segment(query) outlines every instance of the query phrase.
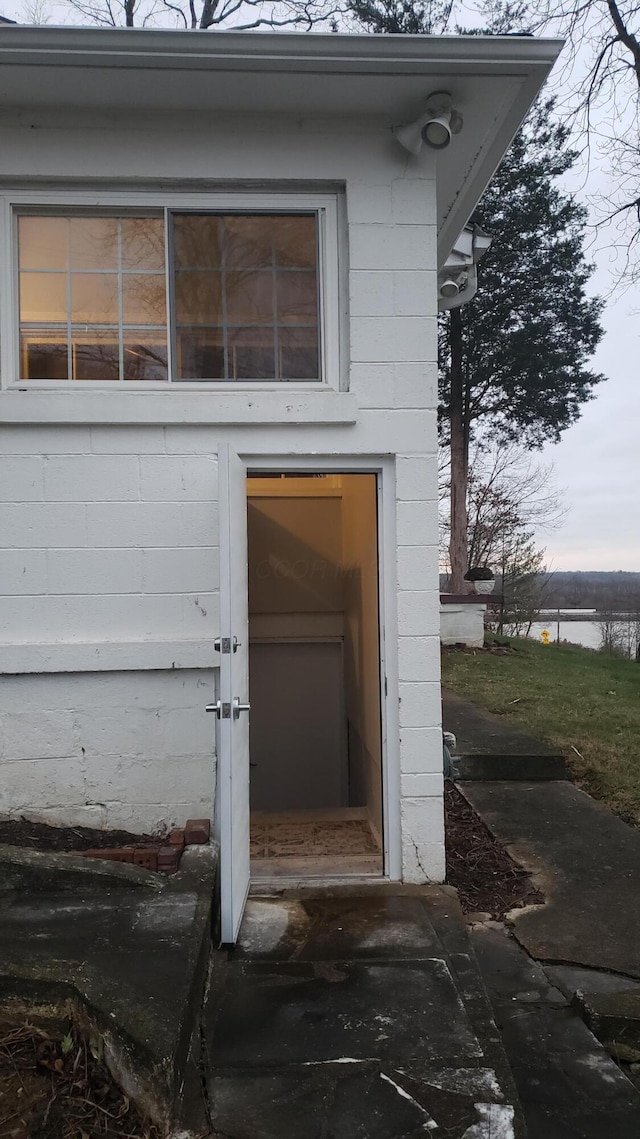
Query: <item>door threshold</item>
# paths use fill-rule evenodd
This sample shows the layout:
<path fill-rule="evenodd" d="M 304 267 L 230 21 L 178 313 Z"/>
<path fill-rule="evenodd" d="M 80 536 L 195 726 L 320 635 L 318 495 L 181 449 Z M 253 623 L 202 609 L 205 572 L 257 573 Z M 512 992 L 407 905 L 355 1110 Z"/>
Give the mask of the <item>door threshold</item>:
<path fill-rule="evenodd" d="M 315 878 L 324 880 L 350 878 L 378 878 L 383 876 L 383 860 L 381 852 L 374 855 L 368 854 L 340 854 L 332 855 L 318 854 L 306 856 L 294 855 L 263 857 L 259 856 L 251 858 L 250 867 L 250 880 L 266 880 Z"/>
<path fill-rule="evenodd" d="M 253 877 L 250 884 L 249 896 L 258 896 L 271 893 L 277 893 L 283 890 L 328 889 L 335 887 L 356 887 L 381 885 L 391 880 L 379 875 L 339 875 L 327 876 L 319 874 L 303 876 Z"/>
<path fill-rule="evenodd" d="M 266 882 L 252 882 L 248 897 L 254 899 L 281 898 L 293 900 L 300 898 L 322 898 L 372 896 L 421 896 L 442 888 L 430 883 L 420 886 L 404 884 L 399 880 L 382 877 L 375 878 L 371 877 L 344 877 L 328 879 L 295 879 Z"/>

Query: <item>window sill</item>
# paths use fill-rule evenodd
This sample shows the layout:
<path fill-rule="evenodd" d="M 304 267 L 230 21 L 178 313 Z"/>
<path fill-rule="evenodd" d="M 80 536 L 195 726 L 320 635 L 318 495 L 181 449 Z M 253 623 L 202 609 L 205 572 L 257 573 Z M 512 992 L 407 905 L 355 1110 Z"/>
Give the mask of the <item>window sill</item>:
<path fill-rule="evenodd" d="M 190 424 L 221 425 L 354 424 L 357 417 L 357 402 L 354 394 L 316 387 L 312 390 L 296 388 L 222 390 L 218 387 L 187 391 L 173 387 L 158 391 L 64 389 L 10 389 L 0 392 L 0 423 L 43 424 L 186 425 Z"/>

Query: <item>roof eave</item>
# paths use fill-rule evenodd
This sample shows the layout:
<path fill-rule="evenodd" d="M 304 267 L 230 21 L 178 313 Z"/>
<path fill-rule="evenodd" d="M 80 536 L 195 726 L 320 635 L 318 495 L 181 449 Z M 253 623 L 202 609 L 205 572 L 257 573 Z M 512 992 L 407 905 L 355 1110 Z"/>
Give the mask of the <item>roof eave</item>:
<path fill-rule="evenodd" d="M 329 72 L 358 73 L 368 66 L 385 71 L 401 72 L 432 65 L 477 70 L 487 68 L 512 74 L 524 68 L 541 68 L 547 71 L 553 66 L 562 45 L 562 40 L 504 36 L 351 35 L 283 32 L 267 33 L 219 31 L 206 33 L 157 29 L 63 27 L 11 25 L 3 27 L 0 37 L 0 62 L 15 62 L 35 55 L 43 62 L 61 65 L 111 63 L 112 67 L 134 55 L 139 67 L 158 65 L 186 69 L 199 63 L 215 61 L 233 71 L 258 64 L 269 70 L 298 70 L 312 64 Z"/>

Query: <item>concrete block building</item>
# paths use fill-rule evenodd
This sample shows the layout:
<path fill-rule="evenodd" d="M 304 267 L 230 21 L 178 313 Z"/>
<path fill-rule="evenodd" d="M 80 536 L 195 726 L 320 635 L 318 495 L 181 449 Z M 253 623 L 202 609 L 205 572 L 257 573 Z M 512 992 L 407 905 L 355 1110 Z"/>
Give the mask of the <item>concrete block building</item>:
<path fill-rule="evenodd" d="M 223 938 L 233 941 L 252 874 L 442 881 L 444 871 L 439 659 L 436 324 L 439 294 L 454 243 L 554 62 L 560 44 L 528 38 L 220 34 L 6 26 L 1 39 L 0 180 L 0 816 L 148 832 L 182 824 L 187 817 L 211 817 L 220 847 Z"/>

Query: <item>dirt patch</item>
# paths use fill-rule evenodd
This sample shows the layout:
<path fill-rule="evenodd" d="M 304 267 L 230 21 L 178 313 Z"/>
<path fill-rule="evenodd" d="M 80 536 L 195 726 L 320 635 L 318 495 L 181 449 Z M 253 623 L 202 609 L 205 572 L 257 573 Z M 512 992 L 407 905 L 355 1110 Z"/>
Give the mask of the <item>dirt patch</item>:
<path fill-rule="evenodd" d="M 143 1116 L 113 1079 L 102 1058 L 102 1042 L 100 1037 L 86 1037 L 71 1027 L 59 1034 L 46 1032 L 30 1024 L 3 1018 L 0 1013 L 0 1139 L 161 1139 L 161 1131 Z"/>
<path fill-rule="evenodd" d="M 150 835 L 136 835 L 129 832 L 117 830 L 102 830 L 82 827 L 68 828 L 56 827 L 23 819 L 0 821 L 0 843 L 46 852 L 80 852 L 90 849 L 107 849 L 125 846 L 139 847 L 145 845 L 156 847 L 162 844 L 162 837 Z"/>
<path fill-rule="evenodd" d="M 447 883 L 455 887 L 464 913 L 483 912 L 500 921 L 509 910 L 531 904 L 543 904 L 544 896 L 534 887 L 528 873 L 512 859 L 450 780 L 445 781 L 445 820 Z"/>

